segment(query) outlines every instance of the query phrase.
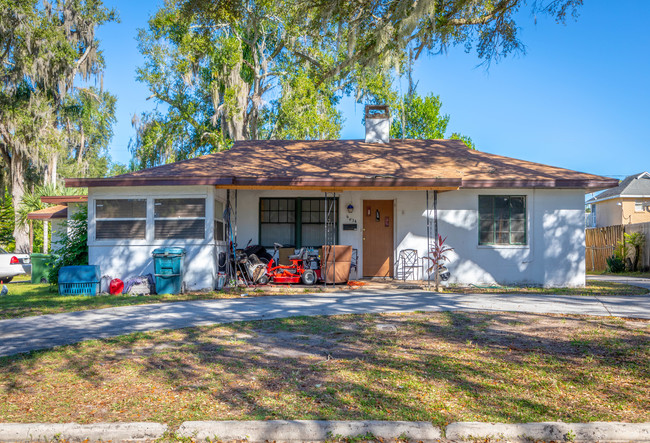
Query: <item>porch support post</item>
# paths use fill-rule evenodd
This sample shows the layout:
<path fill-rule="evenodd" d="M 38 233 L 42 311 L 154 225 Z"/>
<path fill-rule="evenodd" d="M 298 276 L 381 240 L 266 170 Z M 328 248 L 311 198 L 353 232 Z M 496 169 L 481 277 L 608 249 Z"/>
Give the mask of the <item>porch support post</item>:
<path fill-rule="evenodd" d="M 427 248 L 425 257 L 429 257 L 431 250 L 431 241 L 430 243 L 431 235 L 431 227 L 429 211 L 429 190 L 426 190 L 426 208 L 425 212 L 426 222 L 426 228 Z M 431 273 L 427 272 L 427 290 L 431 289 L 430 288 L 430 274 Z M 424 271 L 428 270 L 428 261 L 425 261 L 426 265 Z"/>
<path fill-rule="evenodd" d="M 433 203 L 434 207 L 434 238 L 436 250 L 438 249 L 439 245 L 438 240 L 439 236 L 438 229 L 438 220 L 437 207 L 438 191 L 434 189 L 434 199 Z M 439 270 L 436 262 L 436 264 L 434 271 L 435 285 L 436 293 L 439 289 Z"/>
<path fill-rule="evenodd" d="M 235 189 L 234 194 L 235 203 L 234 208 L 234 244 L 237 245 L 237 234 L 238 214 L 238 193 L 237 189 Z"/>
<path fill-rule="evenodd" d="M 29 223 L 29 252 L 32 253 L 33 253 L 34 236 L 33 224 L 33 220 L 30 220 Z"/>

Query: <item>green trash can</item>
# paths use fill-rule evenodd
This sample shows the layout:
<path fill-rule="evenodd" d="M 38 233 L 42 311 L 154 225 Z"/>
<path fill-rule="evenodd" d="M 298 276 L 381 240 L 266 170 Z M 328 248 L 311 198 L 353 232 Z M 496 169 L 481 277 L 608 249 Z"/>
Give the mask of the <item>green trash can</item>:
<path fill-rule="evenodd" d="M 181 248 L 157 248 L 152 253 L 154 264 L 154 272 L 156 283 L 156 294 L 177 294 L 181 293 L 182 287 L 185 249 Z"/>
<path fill-rule="evenodd" d="M 31 284 L 42 283 L 49 283 L 49 271 L 53 263 L 57 257 L 55 254 L 50 254 L 34 253 L 30 255 L 31 261 Z"/>

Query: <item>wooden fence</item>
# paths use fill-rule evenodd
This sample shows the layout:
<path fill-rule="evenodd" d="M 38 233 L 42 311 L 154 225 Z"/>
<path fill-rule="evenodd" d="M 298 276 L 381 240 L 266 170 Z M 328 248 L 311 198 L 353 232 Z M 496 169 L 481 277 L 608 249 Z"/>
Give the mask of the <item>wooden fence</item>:
<path fill-rule="evenodd" d="M 618 242 L 623 240 L 624 225 L 616 225 L 614 226 L 586 229 L 586 234 L 585 238 L 586 246 L 586 271 L 605 271 L 607 266 L 606 259 L 611 257 Z"/>
<path fill-rule="evenodd" d="M 646 242 L 642 250 L 640 260 L 638 265 L 640 270 L 644 270 L 650 268 L 650 223 L 619 225 L 597 228 L 586 229 L 585 244 L 586 242 L 586 270 L 600 272 L 605 271 L 607 266 L 606 259 L 612 255 L 618 242 L 623 241 L 623 234 L 626 232 L 630 234 L 634 232 L 640 232 L 645 234 Z"/>

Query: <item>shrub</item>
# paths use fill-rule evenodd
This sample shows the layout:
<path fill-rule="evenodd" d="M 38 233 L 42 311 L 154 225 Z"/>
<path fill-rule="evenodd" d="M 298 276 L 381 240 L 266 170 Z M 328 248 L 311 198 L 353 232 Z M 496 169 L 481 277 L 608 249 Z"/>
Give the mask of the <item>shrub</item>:
<path fill-rule="evenodd" d="M 58 284 L 58 275 L 60 268 L 64 266 L 87 265 L 88 261 L 87 228 L 87 207 L 84 206 L 66 222 L 62 238 L 56 243 L 60 246 L 56 253 L 60 256 L 54 263 L 52 268 L 50 269 L 48 279 L 51 284 Z"/>
<path fill-rule="evenodd" d="M 636 232 L 631 234 L 625 233 L 624 234 L 625 243 L 631 245 L 635 253 L 633 262 L 632 267 L 632 271 L 638 271 L 638 264 L 640 260 L 645 242 L 645 234 L 638 232 Z"/>
<path fill-rule="evenodd" d="M 619 273 L 625 271 L 625 262 L 616 254 L 606 259 L 607 265 L 607 272 L 615 273 Z"/>

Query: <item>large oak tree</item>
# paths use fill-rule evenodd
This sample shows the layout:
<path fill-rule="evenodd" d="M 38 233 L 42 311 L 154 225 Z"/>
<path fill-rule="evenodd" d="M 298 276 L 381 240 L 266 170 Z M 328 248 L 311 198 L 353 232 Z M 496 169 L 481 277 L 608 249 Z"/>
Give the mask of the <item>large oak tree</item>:
<path fill-rule="evenodd" d="M 26 189 L 28 170 L 34 170 L 49 183 L 56 183 L 57 165 L 60 158 L 67 153 L 69 133 L 63 130 L 62 112 L 67 97 L 73 89 L 76 81 L 89 82 L 101 74 L 103 62 L 95 34 L 96 27 L 115 18 L 114 12 L 105 8 L 100 0 L 0 0 L 0 159 L 9 169 L 11 193 L 16 215 Z M 28 235 L 26 225 L 16 222 L 14 229 L 14 237 L 17 251 L 25 252 L 28 247 Z"/>
<path fill-rule="evenodd" d="M 148 85 L 159 108 L 135 120 L 137 136 L 131 147 L 136 164 L 141 167 L 187 158 L 228 147 L 233 140 L 265 138 L 338 138 L 342 119 L 335 106 L 343 95 L 353 94 L 356 100 L 370 103 L 398 101 L 393 83 L 410 59 L 446 51 L 450 46 L 461 45 L 487 63 L 526 48 L 519 38 L 515 15 L 525 6 L 536 14 L 548 14 L 560 21 L 575 15 L 583 0 L 431 0 L 228 0 L 167 0 L 164 6 L 150 19 L 148 28 L 139 33 L 140 48 L 147 62 L 138 71 L 139 79 Z"/>

